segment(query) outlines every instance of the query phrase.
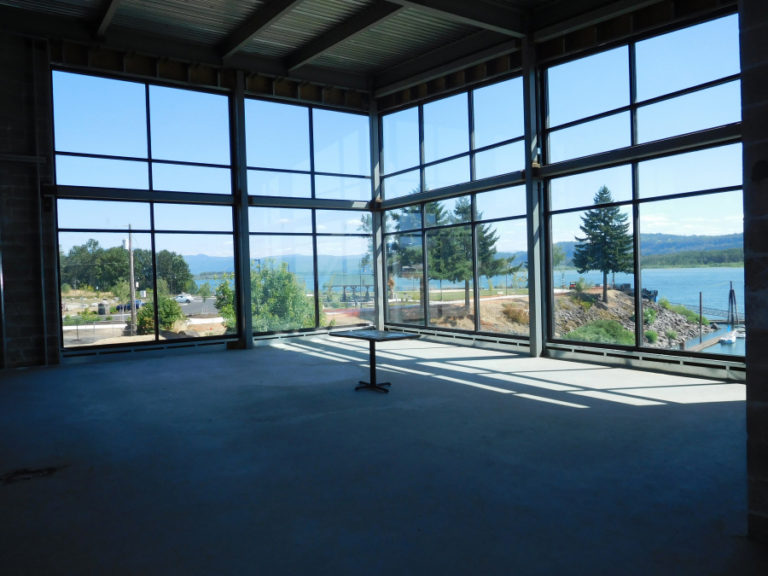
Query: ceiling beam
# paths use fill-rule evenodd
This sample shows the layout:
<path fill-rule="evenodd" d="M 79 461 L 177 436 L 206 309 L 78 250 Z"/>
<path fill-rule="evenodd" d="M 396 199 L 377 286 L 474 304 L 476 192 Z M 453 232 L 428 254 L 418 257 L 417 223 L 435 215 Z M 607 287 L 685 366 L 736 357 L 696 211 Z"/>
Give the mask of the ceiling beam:
<path fill-rule="evenodd" d="M 238 51 L 254 36 L 261 30 L 272 24 L 288 12 L 303 0 L 271 0 L 258 9 L 238 26 L 220 45 L 220 54 L 223 59 L 229 58 L 233 54 Z"/>
<path fill-rule="evenodd" d="M 542 42 L 621 16 L 661 2 L 663 0 L 619 0 L 615 2 L 600 6 L 594 9 L 574 15 L 568 12 L 552 10 L 546 11 L 547 21 L 537 20 L 535 26 L 534 41 Z M 573 5 L 568 5 L 572 13 Z"/>
<path fill-rule="evenodd" d="M 386 2 L 376 2 L 376 3 L 349 18 L 334 28 L 320 35 L 314 40 L 289 55 L 285 59 L 285 65 L 287 69 L 292 71 L 306 64 L 334 46 L 353 36 L 362 32 L 386 18 L 401 10 L 401 6 L 394 5 Z"/>
<path fill-rule="evenodd" d="M 480 0 L 386 0 L 390 2 L 405 7 L 417 9 L 454 22 L 465 24 L 517 38 L 525 37 L 526 24 L 518 11 L 493 4 L 488 4 Z"/>
<path fill-rule="evenodd" d="M 478 31 L 459 40 L 415 57 L 382 72 L 374 78 L 374 97 L 379 98 L 404 89 L 445 75 L 458 70 L 476 65 L 494 58 L 520 50 L 520 41 L 486 31 Z"/>
<path fill-rule="evenodd" d="M 104 9 L 103 9 L 101 17 L 98 24 L 96 35 L 97 37 L 102 38 L 106 35 L 106 32 L 112 21 L 115 13 L 121 1 L 122 0 L 106 0 Z"/>

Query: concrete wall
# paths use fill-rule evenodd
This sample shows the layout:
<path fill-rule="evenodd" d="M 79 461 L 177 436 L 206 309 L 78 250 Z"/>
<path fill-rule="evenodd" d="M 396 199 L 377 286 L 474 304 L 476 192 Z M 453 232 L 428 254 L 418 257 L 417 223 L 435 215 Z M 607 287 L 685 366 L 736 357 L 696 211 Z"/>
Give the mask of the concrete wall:
<path fill-rule="evenodd" d="M 2 359 L 6 368 L 50 363 L 58 360 L 58 336 L 55 271 L 51 248 L 53 239 L 52 228 L 40 224 L 52 222 L 53 204 L 50 200 L 44 203 L 41 196 L 41 185 L 51 182 L 51 159 L 49 154 L 51 135 L 50 119 L 49 76 L 46 44 L 0 32 L 0 173 L 0 250 L 2 254 L 3 300 L 2 313 L 6 316 Z"/>
<path fill-rule="evenodd" d="M 752 537 L 768 542 L 768 356 L 765 352 L 768 348 L 768 4 L 763 0 L 740 0 L 741 25 L 742 113 L 744 144 L 744 182 L 746 315 L 748 319 L 746 348 L 747 380 L 747 408 L 749 503 L 749 530 Z"/>

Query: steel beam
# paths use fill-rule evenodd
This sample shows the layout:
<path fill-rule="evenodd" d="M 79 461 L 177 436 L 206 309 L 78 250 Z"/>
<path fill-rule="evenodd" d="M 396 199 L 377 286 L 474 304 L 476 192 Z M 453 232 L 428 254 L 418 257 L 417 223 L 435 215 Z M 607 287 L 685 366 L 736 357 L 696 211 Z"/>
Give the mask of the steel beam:
<path fill-rule="evenodd" d="M 260 31 L 268 27 L 282 17 L 303 0 L 272 0 L 257 10 L 237 27 L 221 44 L 219 50 L 222 58 L 226 59 L 238 51 L 252 38 Z"/>
<path fill-rule="evenodd" d="M 390 2 L 402 6 L 415 9 L 452 22 L 464 24 L 518 38 L 524 38 L 526 25 L 518 11 L 495 4 L 491 4 L 478 0 L 468 2 L 464 0 L 386 0 Z"/>
<path fill-rule="evenodd" d="M 96 35 L 97 37 L 102 38 L 106 35 L 106 32 L 112 21 L 119 5 L 122 0 L 106 0 L 105 7 L 99 20 Z"/>
<path fill-rule="evenodd" d="M 334 46 L 364 31 L 400 10 L 400 6 L 382 2 L 377 2 L 328 31 L 286 57 L 285 66 L 289 71 L 293 71 L 309 62 Z"/>

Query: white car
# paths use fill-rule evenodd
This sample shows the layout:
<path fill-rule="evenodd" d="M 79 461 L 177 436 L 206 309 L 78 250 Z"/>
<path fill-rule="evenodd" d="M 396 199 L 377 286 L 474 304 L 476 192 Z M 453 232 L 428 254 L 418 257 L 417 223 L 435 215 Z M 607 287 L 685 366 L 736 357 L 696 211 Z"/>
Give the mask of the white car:
<path fill-rule="evenodd" d="M 180 294 L 175 297 L 175 301 L 181 303 L 188 303 L 192 302 L 192 297 L 191 295 L 182 293 L 183 294 Z"/>

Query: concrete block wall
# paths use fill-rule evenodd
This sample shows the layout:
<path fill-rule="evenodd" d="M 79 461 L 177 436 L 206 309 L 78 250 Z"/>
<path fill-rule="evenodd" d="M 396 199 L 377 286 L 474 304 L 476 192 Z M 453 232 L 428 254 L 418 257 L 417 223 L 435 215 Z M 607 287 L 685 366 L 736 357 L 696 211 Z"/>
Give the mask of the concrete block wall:
<path fill-rule="evenodd" d="M 754 538 L 768 543 L 768 353 L 768 236 L 768 4 L 763 0 L 741 0 L 739 4 L 741 33 L 742 107 L 744 171 L 745 293 L 747 324 L 746 356 L 747 374 L 747 432 L 749 533 Z"/>
<path fill-rule="evenodd" d="M 50 154 L 51 124 L 47 51 L 46 43 L 0 32 L 0 74 L 3 79 L 0 83 L 0 249 L 2 253 L 4 334 L 3 351 L 4 368 L 44 364 L 58 361 L 58 317 L 53 247 L 52 203 L 47 201 L 48 215 L 44 216 L 40 187 L 51 182 L 52 171 Z"/>

